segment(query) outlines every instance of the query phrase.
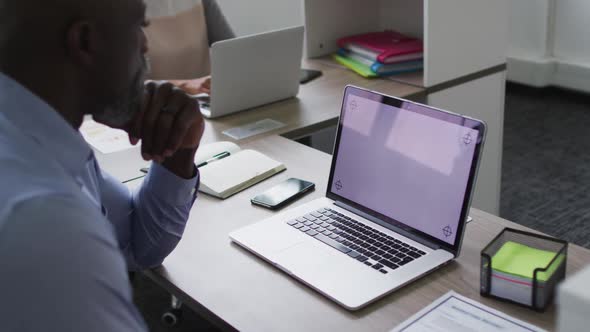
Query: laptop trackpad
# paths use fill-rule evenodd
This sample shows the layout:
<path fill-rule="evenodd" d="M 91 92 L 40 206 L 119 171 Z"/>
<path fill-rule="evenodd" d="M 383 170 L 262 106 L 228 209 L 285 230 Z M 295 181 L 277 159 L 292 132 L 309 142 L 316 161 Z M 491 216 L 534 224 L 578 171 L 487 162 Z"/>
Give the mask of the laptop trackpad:
<path fill-rule="evenodd" d="M 392 288 L 391 281 L 372 269 L 364 266 L 350 257 L 318 241 L 312 240 L 292 246 L 280 252 L 275 256 L 277 265 L 284 271 L 306 283 L 349 309 L 355 309 L 361 306 Z M 361 293 L 354 291 L 359 285 L 363 285 Z"/>
<path fill-rule="evenodd" d="M 307 275 L 311 272 L 325 269 L 326 265 L 330 260 L 330 252 L 326 252 L 326 250 L 319 250 L 316 246 L 317 244 L 311 241 L 305 241 L 289 247 L 276 254 L 275 258 L 277 264 L 281 266 L 288 273 L 296 275 Z"/>

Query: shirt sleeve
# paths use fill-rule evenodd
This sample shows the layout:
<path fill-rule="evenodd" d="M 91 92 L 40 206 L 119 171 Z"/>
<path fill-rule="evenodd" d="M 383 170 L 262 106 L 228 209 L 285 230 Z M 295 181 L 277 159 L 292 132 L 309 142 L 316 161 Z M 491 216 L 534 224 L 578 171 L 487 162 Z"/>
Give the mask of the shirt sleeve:
<path fill-rule="evenodd" d="M 235 38 L 235 34 L 228 22 L 219 5 L 216 0 L 203 0 L 203 4 L 205 12 L 205 17 L 207 29 L 209 43 L 210 47 L 214 42 Z"/>
<path fill-rule="evenodd" d="M 50 196 L 30 199 L 17 205 L 4 221 L 0 231 L 0 293 L 5 300 L 0 302 L 0 311 L 2 318 L 2 331 L 82 331 L 91 332 L 114 331 L 147 331 L 147 327 L 133 303 L 125 262 L 120 252 L 110 224 L 95 207 L 76 198 Z"/>
<path fill-rule="evenodd" d="M 129 189 L 112 177 L 103 173 L 101 189 L 102 200 L 109 220 L 113 223 L 119 244 L 125 256 L 130 270 L 139 270 L 159 266 L 176 246 L 180 240 L 187 222 L 191 208 L 196 198 L 199 181 L 198 173 L 191 179 L 183 179 L 175 175 L 159 164 L 153 163 L 141 186 L 131 194 Z"/>

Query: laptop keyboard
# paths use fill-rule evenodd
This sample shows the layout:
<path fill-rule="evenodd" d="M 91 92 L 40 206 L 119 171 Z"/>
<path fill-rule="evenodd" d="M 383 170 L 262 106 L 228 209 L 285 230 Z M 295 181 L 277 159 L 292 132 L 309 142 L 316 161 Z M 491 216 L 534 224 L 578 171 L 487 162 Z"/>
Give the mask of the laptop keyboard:
<path fill-rule="evenodd" d="M 426 254 L 426 253 L 410 245 L 374 229 L 332 209 L 323 208 L 287 222 L 287 224 L 312 237 L 334 248 L 356 260 L 384 274 L 408 263 Z"/>

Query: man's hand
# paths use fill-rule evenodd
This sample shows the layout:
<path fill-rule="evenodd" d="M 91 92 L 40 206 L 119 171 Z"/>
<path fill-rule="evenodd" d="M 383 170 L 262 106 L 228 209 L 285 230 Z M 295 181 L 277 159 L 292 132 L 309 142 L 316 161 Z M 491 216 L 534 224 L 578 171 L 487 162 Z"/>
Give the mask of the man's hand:
<path fill-rule="evenodd" d="M 142 155 L 145 160 L 153 160 L 164 165 L 168 169 L 181 177 L 190 178 L 194 175 L 194 155 L 200 143 L 204 128 L 204 122 L 198 106 L 198 102 L 170 83 L 149 81 L 145 85 L 145 94 L 141 110 L 127 129 L 132 144 L 137 144 L 138 140 L 142 140 Z"/>
<path fill-rule="evenodd" d="M 211 94 L 211 77 L 207 76 L 201 78 L 189 80 L 171 80 L 170 82 L 184 91 L 189 94 L 194 95 L 198 94 L 203 93 Z"/>

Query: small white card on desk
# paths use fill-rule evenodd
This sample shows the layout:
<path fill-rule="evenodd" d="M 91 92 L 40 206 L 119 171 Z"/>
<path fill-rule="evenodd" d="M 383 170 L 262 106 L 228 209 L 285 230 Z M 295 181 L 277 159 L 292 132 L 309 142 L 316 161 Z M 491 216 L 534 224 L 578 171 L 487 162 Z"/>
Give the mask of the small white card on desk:
<path fill-rule="evenodd" d="M 500 331 L 523 332 L 537 332 L 546 331 L 510 316 L 460 295 L 452 291 L 450 291 L 411 317 L 399 326 L 390 331 L 393 332 L 454 332 L 458 331 L 465 332 L 495 332 Z"/>
<path fill-rule="evenodd" d="M 285 126 L 285 124 L 281 122 L 275 120 L 269 119 L 264 119 L 258 121 L 241 126 L 228 129 L 222 133 L 234 139 L 238 140 L 242 139 L 256 135 L 274 130 Z"/>
<path fill-rule="evenodd" d="M 93 120 L 85 120 L 80 128 L 80 132 L 86 141 L 91 145 L 102 153 L 105 154 L 126 150 L 134 147 L 129 141 L 128 135 L 125 131 L 111 128 L 102 124 L 98 123 Z"/>

